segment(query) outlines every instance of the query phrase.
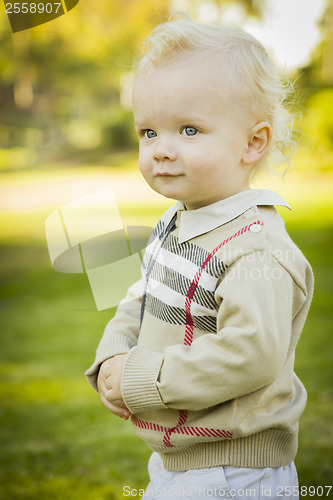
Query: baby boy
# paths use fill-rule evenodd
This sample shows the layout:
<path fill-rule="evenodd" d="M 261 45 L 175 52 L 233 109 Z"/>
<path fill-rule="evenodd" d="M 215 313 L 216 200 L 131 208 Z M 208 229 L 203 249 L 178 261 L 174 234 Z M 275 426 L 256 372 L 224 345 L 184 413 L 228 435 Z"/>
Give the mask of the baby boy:
<path fill-rule="evenodd" d="M 161 218 L 154 231 L 145 254 L 142 280 L 131 287 L 125 300 L 107 326 L 93 365 L 86 374 L 107 408 L 116 415 L 131 420 L 137 431 L 153 451 L 149 464 L 150 482 L 145 494 L 147 498 L 167 499 L 176 496 L 198 498 L 219 497 L 242 498 L 247 488 L 256 499 L 269 490 L 271 498 L 298 498 L 297 475 L 293 461 L 297 450 L 298 422 L 306 403 L 306 391 L 294 372 L 295 348 L 305 321 L 312 297 L 313 281 L 311 267 L 287 234 L 275 205 L 289 206 L 278 194 L 272 191 L 250 188 L 251 179 L 273 159 L 283 157 L 291 142 L 283 101 L 285 90 L 262 45 L 249 34 L 229 26 L 212 27 L 200 25 L 191 20 L 179 19 L 158 26 L 146 41 L 146 53 L 139 65 L 133 91 L 133 105 L 135 125 L 139 138 L 139 168 L 147 183 L 160 194 L 178 201 Z"/>

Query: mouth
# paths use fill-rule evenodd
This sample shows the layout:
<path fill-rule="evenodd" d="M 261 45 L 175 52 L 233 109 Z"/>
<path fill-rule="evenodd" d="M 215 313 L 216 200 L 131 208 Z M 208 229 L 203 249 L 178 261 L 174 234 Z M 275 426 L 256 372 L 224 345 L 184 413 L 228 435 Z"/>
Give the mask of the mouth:
<path fill-rule="evenodd" d="M 177 177 L 181 174 L 176 174 L 165 172 L 157 172 L 156 174 L 155 172 L 155 177 Z"/>

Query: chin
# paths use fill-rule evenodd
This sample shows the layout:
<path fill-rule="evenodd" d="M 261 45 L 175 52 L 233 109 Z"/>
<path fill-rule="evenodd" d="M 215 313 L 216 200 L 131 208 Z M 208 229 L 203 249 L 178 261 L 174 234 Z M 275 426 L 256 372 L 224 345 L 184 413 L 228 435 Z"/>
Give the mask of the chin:
<path fill-rule="evenodd" d="M 178 195 L 177 190 L 171 187 L 172 186 L 162 185 L 162 186 L 158 183 L 153 183 L 149 186 L 155 191 L 163 196 L 167 198 L 178 199 Z"/>
<path fill-rule="evenodd" d="M 171 191 L 156 189 L 155 190 L 155 191 L 164 197 L 169 199 L 180 200 L 180 199 L 177 195 L 177 194 Z"/>

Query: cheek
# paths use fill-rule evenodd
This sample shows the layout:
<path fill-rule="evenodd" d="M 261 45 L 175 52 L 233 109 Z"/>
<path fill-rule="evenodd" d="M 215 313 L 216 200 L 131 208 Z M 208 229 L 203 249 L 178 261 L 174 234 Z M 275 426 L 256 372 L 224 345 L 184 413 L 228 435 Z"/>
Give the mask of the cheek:
<path fill-rule="evenodd" d="M 219 158 L 212 150 L 207 149 L 203 150 L 198 150 L 196 154 L 191 155 L 188 159 L 187 165 L 192 174 L 198 179 L 202 179 L 204 180 L 211 177 L 216 173 L 221 162 L 221 158 Z"/>
<path fill-rule="evenodd" d="M 225 175 L 227 175 L 227 170 L 221 161 L 219 161 L 215 156 L 209 155 L 204 158 L 202 162 L 197 161 L 193 167 L 191 176 L 196 185 L 200 186 L 201 190 L 213 190 L 219 186 L 223 180 Z"/>
<path fill-rule="evenodd" d="M 150 169 L 151 162 L 149 160 L 149 156 L 145 150 L 139 150 L 139 154 L 138 159 L 139 168 L 142 174 L 148 173 Z"/>
<path fill-rule="evenodd" d="M 219 162 L 224 153 L 221 143 L 216 141 L 209 137 L 202 137 L 197 142 L 190 144 L 185 148 L 183 148 L 183 154 L 186 159 L 187 165 L 193 165 L 193 169 L 198 169 L 208 167 L 214 164 Z"/>

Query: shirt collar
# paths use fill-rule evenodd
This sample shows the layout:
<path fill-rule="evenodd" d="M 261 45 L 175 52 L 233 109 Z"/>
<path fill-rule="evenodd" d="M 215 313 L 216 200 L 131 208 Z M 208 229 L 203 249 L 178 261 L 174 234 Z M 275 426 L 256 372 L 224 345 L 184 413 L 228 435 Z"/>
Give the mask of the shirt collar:
<path fill-rule="evenodd" d="M 179 242 L 181 243 L 212 230 L 234 219 L 249 209 L 254 206 L 284 206 L 291 210 L 289 204 L 277 193 L 271 190 L 257 189 L 249 189 L 238 193 L 225 199 L 201 208 L 187 211 L 183 203 L 178 201 L 175 205 L 166 211 L 162 218 L 163 221 L 167 226 L 177 211 L 180 211 L 179 228 Z"/>

